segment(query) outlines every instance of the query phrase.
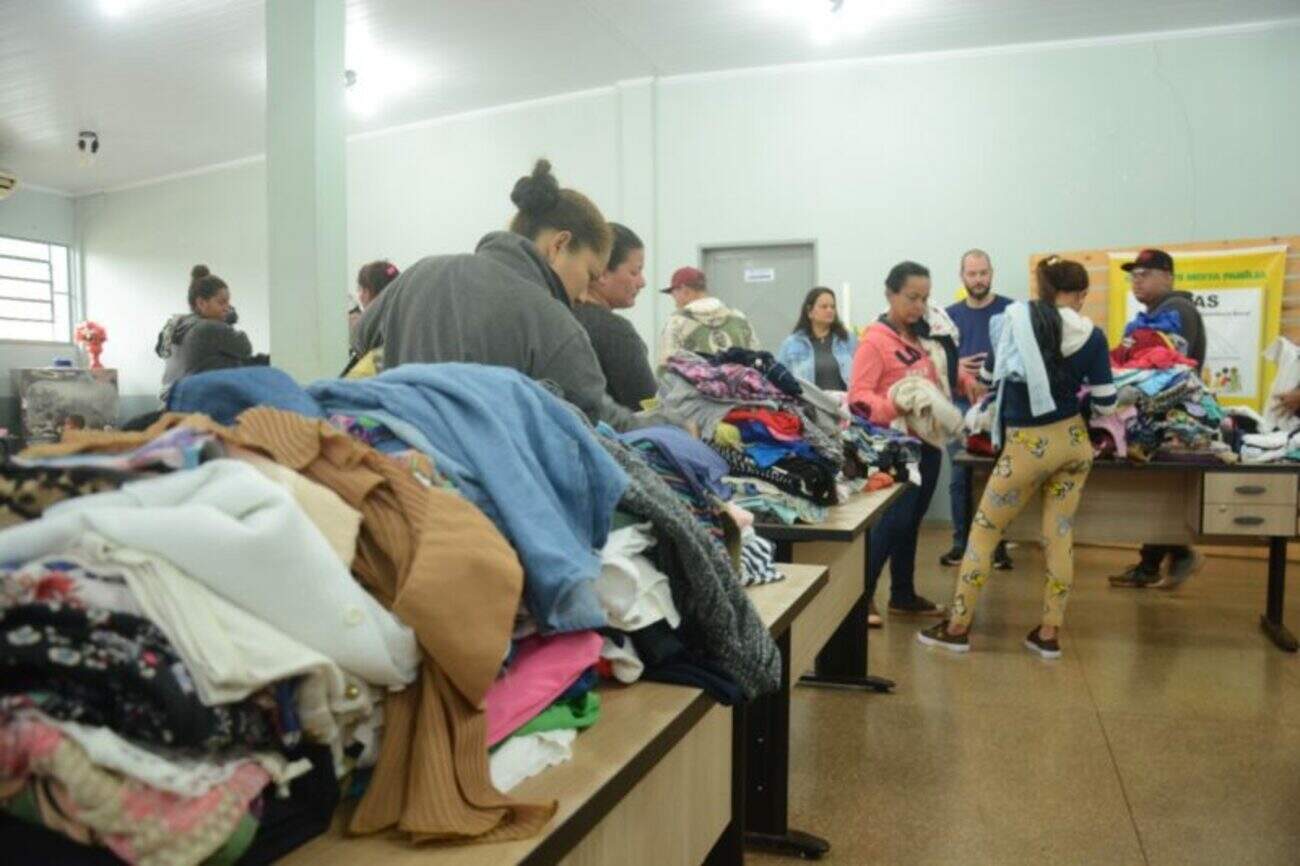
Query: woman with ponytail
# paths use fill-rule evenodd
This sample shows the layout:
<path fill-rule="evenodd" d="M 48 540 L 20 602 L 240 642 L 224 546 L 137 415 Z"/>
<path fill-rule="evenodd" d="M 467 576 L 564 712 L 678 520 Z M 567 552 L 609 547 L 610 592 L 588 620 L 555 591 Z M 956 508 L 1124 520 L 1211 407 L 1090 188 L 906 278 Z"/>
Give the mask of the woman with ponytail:
<path fill-rule="evenodd" d="M 157 355 L 166 361 L 160 396 L 165 403 L 175 381 L 196 373 L 247 365 L 254 360 L 251 344 L 247 335 L 233 327 L 238 320 L 237 313 L 231 303 L 231 293 L 225 281 L 210 272 L 206 265 L 194 265 L 187 294 L 190 313 L 172 316 L 160 331 L 155 349 Z"/>
<path fill-rule="evenodd" d="M 1088 275 L 1081 263 L 1050 256 L 1036 267 L 1037 300 L 1014 303 L 991 321 L 992 350 L 986 358 L 980 379 L 995 389 L 994 444 L 1003 446 L 972 522 L 970 538 L 960 570 L 954 599 L 948 619 L 917 635 L 921 643 L 958 652 L 969 651 L 968 633 L 979 591 L 991 573 L 995 549 L 1008 525 L 1041 489 L 1046 556 L 1045 593 L 1041 624 L 1026 637 L 1026 648 L 1046 659 L 1060 657 L 1058 634 L 1073 578 L 1073 521 L 1092 463 L 1092 449 L 1079 393 L 1083 385 L 1089 386 L 1091 414 L 1112 414 L 1117 403 L 1105 334 L 1079 313 L 1088 292 Z"/>
<path fill-rule="evenodd" d="M 547 160 L 538 160 L 532 172 L 516 181 L 510 198 L 518 209 L 507 231 L 489 232 L 472 254 L 427 257 L 403 271 L 366 310 L 357 326 L 353 348 L 360 355 L 381 347 L 385 370 L 406 363 L 469 362 L 508 367 L 555 386 L 593 421 L 603 421 L 622 431 L 645 423 L 606 394 L 606 381 L 586 331 L 574 316 L 571 308 L 605 272 L 612 244 L 611 228 L 596 205 L 579 191 L 560 187 Z"/>
<path fill-rule="evenodd" d="M 362 266 L 357 274 L 355 298 L 356 303 L 348 312 L 348 318 L 350 341 L 354 342 L 355 330 L 363 313 L 379 296 L 386 286 L 399 276 L 399 269 L 388 260 L 377 260 Z"/>

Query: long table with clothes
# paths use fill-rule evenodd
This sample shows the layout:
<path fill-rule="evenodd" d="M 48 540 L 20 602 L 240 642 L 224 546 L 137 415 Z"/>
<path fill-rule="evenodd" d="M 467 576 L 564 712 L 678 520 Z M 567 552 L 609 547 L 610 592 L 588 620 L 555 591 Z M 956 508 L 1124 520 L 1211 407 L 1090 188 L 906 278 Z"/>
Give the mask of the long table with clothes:
<path fill-rule="evenodd" d="M 745 756 L 732 745 L 736 723 L 726 709 L 697 688 L 640 682 L 629 686 L 601 686 L 602 722 L 582 735 L 583 749 L 572 761 L 522 783 L 513 793 L 529 800 L 558 802 L 557 814 L 537 837 L 494 844 L 433 849 L 414 848 L 394 836 L 347 837 L 343 831 L 347 821 L 341 813 L 333 830 L 280 861 L 285 866 L 342 866 L 355 863 L 418 864 L 425 866 L 501 866 L 508 864 L 665 864 L 727 866 L 744 862 L 738 832 L 746 807 Z M 827 583 L 826 569 L 808 566 L 783 566 L 784 581 L 746 590 L 763 623 L 775 637 L 787 633 Z"/>
<path fill-rule="evenodd" d="M 830 841 L 789 827 L 787 811 L 789 767 L 789 703 L 791 682 L 884 692 L 893 688 L 893 682 L 867 674 L 868 640 L 866 584 L 869 530 L 906 488 L 899 483 L 883 490 L 858 494 L 842 505 L 831 506 L 824 522 L 809 526 L 759 524 L 758 532 L 776 543 L 779 562 L 825 567 L 830 577 L 827 586 L 789 632 L 778 640 L 784 672 L 780 690 L 747 704 L 745 737 L 749 751 L 747 779 L 753 805 L 746 813 L 747 843 L 754 848 L 813 860 L 830 851 Z"/>
<path fill-rule="evenodd" d="M 1219 462 L 1212 459 L 1197 463 L 1159 458 L 1145 463 L 1102 459 L 1095 460 L 1074 523 L 1075 542 L 1090 544 L 1128 544 L 1189 545 L 1198 542 L 1220 545 L 1267 545 L 1269 553 L 1266 605 L 1259 622 L 1263 631 L 1279 649 L 1296 653 L 1298 641 L 1283 622 L 1288 542 L 1300 536 L 1300 464 L 1248 464 Z M 1038 541 L 1042 537 L 1040 497 L 1032 498 L 1007 530 L 1007 538 L 1019 541 Z M 972 469 L 976 482 L 985 481 L 997 465 L 993 457 L 962 454 L 955 461 Z M 972 514 L 984 484 L 972 484 Z"/>
<path fill-rule="evenodd" d="M 601 681 L 693 688 L 728 707 L 783 689 L 783 654 L 743 587 L 781 580 L 768 542 L 740 528 L 753 517 L 712 490 L 715 452 L 672 427 L 620 435 L 598 427 L 542 386 L 511 370 L 461 364 L 405 365 L 364 381 L 325 380 L 304 388 L 274 367 L 216 371 L 182 379 L 168 394 L 168 412 L 139 432 L 82 431 L 0 466 L 0 810 L 6 840 L 38 861 L 173 864 L 272 862 L 328 829 L 340 799 L 349 803 L 347 832 L 427 851 L 438 843 L 504 843 L 538 837 L 556 815 L 560 802 L 520 795 L 528 779 L 576 760 L 603 718 Z"/>

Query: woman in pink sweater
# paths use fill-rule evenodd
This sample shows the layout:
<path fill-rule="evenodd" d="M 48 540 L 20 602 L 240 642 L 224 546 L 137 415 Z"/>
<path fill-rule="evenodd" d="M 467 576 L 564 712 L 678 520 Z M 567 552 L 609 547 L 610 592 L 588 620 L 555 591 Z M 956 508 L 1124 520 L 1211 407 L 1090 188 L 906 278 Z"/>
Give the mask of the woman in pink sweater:
<path fill-rule="evenodd" d="M 907 376 L 921 376 L 947 394 L 952 383 L 970 398 L 980 389 L 974 379 L 958 368 L 955 344 L 937 351 L 926 321 L 931 284 L 929 269 L 907 260 L 893 267 L 886 280 L 887 312 L 864 333 L 855 356 L 849 401 L 858 413 L 867 415 L 872 423 L 886 427 L 901 415 L 889 394 L 894 385 Z M 869 621 L 873 626 L 881 624 L 874 605 L 874 592 L 886 561 L 891 569 L 890 613 L 941 617 L 943 609 L 916 593 L 914 583 L 915 561 L 920 525 L 935 491 L 942 462 L 942 450 L 923 442 L 920 463 L 921 484 L 907 489 L 871 530 L 868 572 L 868 596 L 872 601 Z M 936 366 L 936 356 L 946 369 Z"/>

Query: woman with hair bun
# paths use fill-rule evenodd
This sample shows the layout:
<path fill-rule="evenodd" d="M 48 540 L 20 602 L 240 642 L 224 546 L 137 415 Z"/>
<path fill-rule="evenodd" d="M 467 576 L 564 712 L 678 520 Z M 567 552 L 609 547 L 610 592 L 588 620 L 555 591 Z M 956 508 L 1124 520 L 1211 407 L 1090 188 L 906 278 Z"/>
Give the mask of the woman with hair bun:
<path fill-rule="evenodd" d="M 400 274 L 399 269 L 389 260 L 375 260 L 359 268 L 356 281 L 355 304 L 348 312 L 348 320 L 350 336 L 354 332 L 362 314 L 379 296 L 382 291 Z"/>
<path fill-rule="evenodd" d="M 535 379 L 552 383 L 593 421 L 604 421 L 621 431 L 643 423 L 606 393 L 606 381 L 586 332 L 573 315 L 572 306 L 605 271 L 612 243 L 611 228 L 596 205 L 581 192 L 561 187 L 544 158 L 514 185 L 510 198 L 518 209 L 507 230 L 486 234 L 473 253 L 426 257 L 403 271 L 366 310 L 357 326 L 353 349 L 361 355 L 381 347 L 385 370 L 406 363 L 469 362 L 513 368 Z"/>
<path fill-rule="evenodd" d="M 182 378 L 197 373 L 247 365 L 253 360 L 252 346 L 247 335 L 233 327 L 239 318 L 231 302 L 231 293 L 225 281 L 210 272 L 206 265 L 198 264 L 192 269 L 187 298 L 191 313 L 172 316 L 159 333 L 155 348 L 156 354 L 166 362 L 160 396 L 165 403 L 173 385 Z"/>

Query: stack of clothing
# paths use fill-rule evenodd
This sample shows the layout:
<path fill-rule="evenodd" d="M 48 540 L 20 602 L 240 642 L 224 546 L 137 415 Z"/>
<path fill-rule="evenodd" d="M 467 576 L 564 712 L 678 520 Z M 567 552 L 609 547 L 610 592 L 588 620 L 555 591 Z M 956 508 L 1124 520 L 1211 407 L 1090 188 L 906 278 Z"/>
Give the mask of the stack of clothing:
<path fill-rule="evenodd" d="M 920 440 L 890 427 L 881 427 L 855 415 L 852 422 L 845 432 L 846 473 L 863 481 L 862 490 L 884 489 L 897 483 L 920 483 Z"/>
<path fill-rule="evenodd" d="M 719 454 L 677 427 L 657 426 L 622 434 L 619 438 L 640 454 L 715 541 L 726 549 L 739 575 L 742 587 L 774 582 L 783 578 L 774 562 L 775 546 L 758 536 L 753 527 L 753 514 L 733 502 L 734 487 L 723 480 L 729 468 Z"/>
<path fill-rule="evenodd" d="M 1224 438 L 1226 414 L 1195 372 L 1196 363 L 1185 355 L 1187 345 L 1178 332 L 1178 316 L 1166 313 L 1155 316 L 1143 315 L 1128 326 L 1123 341 L 1110 354 L 1120 408 L 1114 415 L 1089 421 L 1094 450 L 1098 457 L 1116 457 L 1143 463 L 1154 459 L 1201 463 L 1217 463 L 1232 453 Z"/>
<path fill-rule="evenodd" d="M 728 466 L 727 482 L 735 488 L 740 498 L 738 504 L 769 519 L 825 519 L 819 509 L 835 503 L 841 497 L 837 485 L 844 459 L 840 404 L 810 383 L 796 379 L 767 353 L 733 349 L 721 356 L 707 357 L 680 351 L 669 358 L 660 385 L 660 408 L 670 417 L 697 428 L 701 437 L 712 445 Z"/>
<path fill-rule="evenodd" d="M 141 433 L 78 432 L 63 443 L 30 450 L 0 472 L 0 764 L 0 813 L 9 847 L 22 862 L 262 863 L 275 859 L 328 827 L 342 789 L 360 797 L 347 829 L 361 834 L 399 828 L 411 840 L 487 841 L 531 836 L 554 815 L 555 803 L 522 803 L 499 792 L 569 755 L 577 732 L 599 718 L 598 676 L 628 681 L 658 665 L 670 681 L 694 680 L 743 700 L 779 687 L 780 654 L 743 591 L 726 552 L 639 454 L 592 431 L 581 414 L 515 371 L 471 365 L 410 365 L 361 382 L 325 381 L 303 390 L 273 367 L 218 371 L 184 379 L 171 394 L 174 410 Z M 642 535 L 620 536 L 619 513 Z"/>

